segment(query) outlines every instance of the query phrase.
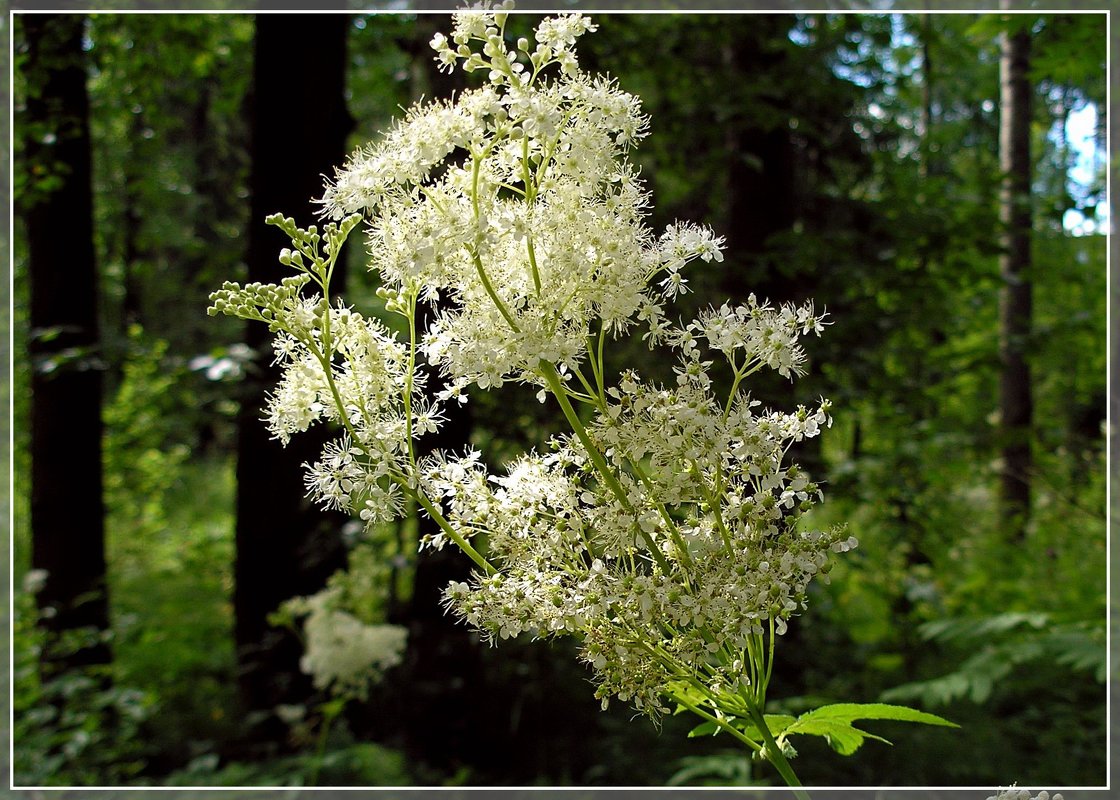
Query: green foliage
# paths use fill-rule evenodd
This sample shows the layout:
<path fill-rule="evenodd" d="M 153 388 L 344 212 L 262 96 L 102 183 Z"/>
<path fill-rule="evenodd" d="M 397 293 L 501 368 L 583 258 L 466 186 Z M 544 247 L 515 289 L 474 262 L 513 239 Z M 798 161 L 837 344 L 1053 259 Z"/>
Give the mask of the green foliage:
<path fill-rule="evenodd" d="M 867 738 L 890 744 L 889 740 L 855 727 L 853 723 L 858 720 L 886 720 L 919 723 L 938 726 L 960 727 L 936 715 L 906 707 L 881 703 L 862 704 L 852 703 L 824 705 L 797 717 L 783 714 L 765 714 L 766 724 L 779 746 L 787 747 L 787 737 L 798 734 L 824 737 L 836 752 L 845 756 L 854 754 Z M 731 719 L 730 724 L 755 741 L 763 739 L 758 724 L 749 720 Z M 689 737 L 718 734 L 722 727 L 709 720 L 689 732 Z"/>
<path fill-rule="evenodd" d="M 679 760 L 679 767 L 669 778 L 665 785 L 672 787 L 689 786 L 748 786 L 754 783 L 752 772 L 752 761 L 740 750 L 726 750 L 714 754 L 697 756 L 687 756 Z"/>
<path fill-rule="evenodd" d="M 163 785 L 170 786 L 275 786 L 294 787 L 315 785 L 326 786 L 405 786 L 413 784 L 404 756 L 398 752 L 373 743 L 351 742 L 336 742 L 324 754 L 311 750 L 266 761 L 233 761 L 223 764 L 217 755 L 209 754 L 198 758 L 185 768 L 170 775 Z"/>
<path fill-rule="evenodd" d="M 824 706 L 802 715 L 786 727 L 777 731 L 780 735 L 779 742 L 793 734 L 824 736 L 834 750 L 843 755 L 851 755 L 861 746 L 865 738 L 872 738 L 889 744 L 888 740 L 855 727 L 852 723 L 858 720 L 889 720 L 918 723 L 938 726 L 959 727 L 954 723 L 932 714 L 909 708 L 881 703 L 867 704 L 844 703 Z"/>
<path fill-rule="evenodd" d="M 168 342 L 161 340 L 146 342 L 142 327 L 133 324 L 128 331 L 130 349 L 115 396 L 102 410 L 105 433 L 103 448 L 105 471 L 105 496 L 115 530 L 114 541 L 121 549 L 121 555 L 135 559 L 160 561 L 166 548 L 154 547 L 168 526 L 165 508 L 168 495 L 180 478 L 183 466 L 191 454 L 186 440 L 191 436 L 180 411 L 193 403 L 193 397 L 186 385 L 186 371 L 167 360 Z M 136 551 L 137 542 L 144 549 Z"/>
<path fill-rule="evenodd" d="M 130 350 L 113 398 L 105 407 L 105 478 L 112 607 L 114 614 L 116 678 L 161 699 L 160 723 L 147 731 L 145 739 L 164 757 L 183 758 L 207 741 L 228 736 L 237 724 L 229 595 L 231 586 L 233 481 L 231 463 L 209 463 L 192 457 L 193 415 L 185 411 L 197 402 L 192 377 L 182 362 L 168 356 L 169 342 L 148 337 L 137 324 L 129 329 Z"/>
<path fill-rule="evenodd" d="M 234 470 L 231 462 L 196 459 L 183 465 L 180 481 L 165 495 L 166 528 L 136 531 L 124 550 L 137 558 L 126 558 L 115 546 L 110 591 L 117 635 L 114 643 L 115 671 L 120 683 L 135 686 L 160 698 L 160 713 L 146 731 L 146 738 L 170 763 L 183 762 L 238 735 L 243 721 L 237 696 L 230 596 L 232 591 Z M 151 556 L 145 560 L 138 557 L 147 551 Z"/>
<path fill-rule="evenodd" d="M 14 597 L 12 639 L 14 669 L 12 677 L 14 762 L 12 779 L 16 785 L 55 786 L 93 786 L 128 783 L 136 779 L 152 753 L 142 733 L 142 726 L 156 711 L 154 696 L 132 686 L 113 683 L 112 670 L 105 666 L 93 666 L 45 678 L 41 677 L 40 660 L 46 647 L 58 652 L 88 647 L 101 633 L 95 629 L 67 631 L 63 637 L 48 637 L 40 626 L 33 595 L 24 591 Z"/>
<path fill-rule="evenodd" d="M 88 34 L 89 55 L 94 65 L 89 84 L 93 147 L 97 258 L 102 279 L 104 329 L 107 351 L 115 357 L 128 348 L 127 325 L 138 321 L 157 339 L 168 341 L 170 354 L 186 357 L 221 339 L 198 313 L 216 276 L 236 275 L 243 256 L 243 232 L 247 214 L 248 132 L 244 107 L 251 75 L 253 18 L 243 15 L 169 14 L 96 14 L 91 17 Z"/>
<path fill-rule="evenodd" d="M 421 59 L 428 56 L 427 43 L 418 33 L 419 23 L 426 19 L 434 23 L 436 19 L 406 15 L 363 15 L 353 16 L 348 43 L 351 64 L 347 80 L 350 111 L 356 122 L 351 139 L 355 147 L 374 139 L 379 131 L 386 129 L 394 116 L 420 93 L 431 97 L 431 89 L 423 88 L 417 90 L 416 83 L 424 79 L 427 73 Z"/>
<path fill-rule="evenodd" d="M 942 676 L 896 687 L 883 693 L 884 700 L 903 700 L 916 699 L 927 705 L 947 705 L 963 697 L 981 705 L 989 699 L 995 686 L 1004 682 L 1014 669 L 1030 664 L 1034 674 L 1045 674 L 1048 664 L 1063 666 L 1075 672 L 1088 672 L 1102 685 L 1106 678 L 1106 648 L 1103 622 L 1057 623 L 1050 614 L 1011 612 L 981 618 L 936 620 L 920 625 L 919 632 L 924 640 L 951 646 L 970 654 L 954 671 Z"/>

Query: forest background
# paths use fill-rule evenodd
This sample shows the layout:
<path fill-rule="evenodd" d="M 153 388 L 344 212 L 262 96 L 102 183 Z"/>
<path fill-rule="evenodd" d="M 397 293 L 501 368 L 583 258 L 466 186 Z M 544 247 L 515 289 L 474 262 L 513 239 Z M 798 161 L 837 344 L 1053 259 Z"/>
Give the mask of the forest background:
<path fill-rule="evenodd" d="M 206 296 L 225 279 L 277 280 L 282 236 L 263 227 L 264 214 L 281 210 L 309 223 L 322 178 L 418 97 L 444 96 L 466 86 L 436 72 L 427 43 L 448 17 L 400 13 L 381 15 L 15 15 L 12 334 L 14 766 L 17 785 L 691 785 L 773 783 L 776 777 L 719 738 L 685 739 L 686 721 L 670 717 L 659 730 L 622 707 L 601 713 L 572 647 L 524 641 L 492 650 L 441 614 L 438 590 L 469 567 L 450 552 L 428 558 L 401 549 L 393 528 L 372 537 L 301 502 L 300 453 L 268 442 L 255 409 L 271 378 L 260 332 L 205 317 Z M 654 197 L 654 228 L 680 218 L 706 222 L 729 241 L 725 264 L 693 272 L 678 314 L 753 292 L 776 302 L 816 299 L 834 323 L 812 347 L 810 376 L 798 382 L 758 379 L 752 394 L 779 407 L 831 397 L 836 425 L 797 459 L 827 486 L 818 522 L 846 521 L 861 547 L 838 564 L 786 637 L 772 696 L 789 713 L 831 700 L 904 701 L 957 721 L 959 732 L 883 728 L 893 747 L 871 742 L 852 760 L 808 743 L 796 766 L 809 785 L 1102 785 L 1105 780 L 1106 357 L 1105 20 L 1103 14 L 923 14 L 595 15 L 600 31 L 580 46 L 584 68 L 614 74 L 652 116 L 652 134 L 635 153 Z M 299 630 L 273 614 L 284 599 L 317 591 L 345 564 L 377 579 L 346 584 L 362 616 L 409 627 L 407 657 L 364 702 L 344 702 L 317 690 L 299 669 Z M 493 463 L 544 440 L 559 423 L 553 408 L 509 389 L 473 404 L 444 431 L 442 447 L 475 443 Z M 355 247 L 346 274 L 348 301 L 368 312 L 376 289 Z M 640 344 L 614 357 L 653 378 L 668 374 Z M 1029 146 L 1010 162 L 1012 120 Z M 999 62 L 1017 52 L 1018 93 Z"/>

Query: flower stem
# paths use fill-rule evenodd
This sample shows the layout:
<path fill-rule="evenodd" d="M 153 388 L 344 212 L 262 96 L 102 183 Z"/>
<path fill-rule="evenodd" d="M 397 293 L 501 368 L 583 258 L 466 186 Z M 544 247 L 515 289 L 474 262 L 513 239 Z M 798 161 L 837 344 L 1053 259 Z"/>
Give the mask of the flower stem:
<path fill-rule="evenodd" d="M 801 789 L 802 785 L 772 734 L 761 710 L 753 703 L 747 703 L 748 711 L 753 721 L 760 732 L 766 744 L 765 756 L 774 766 L 785 781 L 787 785 L 794 788 L 794 793 L 798 800 L 810 800 L 808 793 Z"/>
<path fill-rule="evenodd" d="M 634 517 L 635 525 L 646 544 L 652 557 L 667 576 L 672 571 L 667 560 L 649 534 L 637 524 L 637 514 L 626 493 L 603 456 L 591 440 L 583 424 L 568 399 L 567 394 L 555 366 L 548 362 L 541 362 L 539 369 L 541 375 L 545 380 L 551 393 L 555 396 L 570 426 L 583 446 L 602 479 L 626 511 Z"/>
<path fill-rule="evenodd" d="M 497 570 L 460 534 L 453 527 L 446 519 L 435 504 L 430 501 L 422 491 L 416 489 L 414 496 L 432 518 L 456 545 L 488 576 L 495 574 Z"/>
<path fill-rule="evenodd" d="M 406 384 L 403 396 L 409 464 L 414 475 L 416 471 L 416 464 L 415 445 L 413 437 L 413 426 L 412 397 L 415 377 L 417 337 L 416 332 L 416 304 L 417 294 L 415 290 L 411 290 L 408 299 L 408 312 L 409 340 L 408 363 L 406 374 Z"/>
<path fill-rule="evenodd" d="M 494 288 L 486 272 L 477 249 L 469 247 L 469 251 L 483 287 L 503 317 L 515 333 L 519 333 L 520 329 L 511 313 Z"/>

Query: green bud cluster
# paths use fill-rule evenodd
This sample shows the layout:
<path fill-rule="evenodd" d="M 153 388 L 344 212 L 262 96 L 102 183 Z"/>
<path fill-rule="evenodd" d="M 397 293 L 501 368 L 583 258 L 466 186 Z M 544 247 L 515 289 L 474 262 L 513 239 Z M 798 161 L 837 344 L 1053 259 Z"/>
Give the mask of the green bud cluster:
<path fill-rule="evenodd" d="M 293 218 L 277 213 L 266 217 L 266 223 L 278 227 L 289 236 L 295 249 L 283 248 L 278 258 L 281 264 L 314 276 L 321 286 L 329 276 L 329 272 L 350 233 L 361 220 L 361 214 L 352 214 L 338 223 L 327 223 L 321 234 L 317 225 L 306 228 L 299 228 Z"/>
<path fill-rule="evenodd" d="M 277 315 L 296 303 L 302 289 L 310 280 L 310 276 L 305 274 L 286 277 L 278 284 L 251 283 L 243 286 L 235 282 L 226 281 L 219 290 L 214 291 L 209 297 L 211 304 L 207 311 L 210 316 L 224 315 L 237 317 L 242 319 L 266 322 L 271 326 L 275 323 Z"/>
<path fill-rule="evenodd" d="M 384 302 L 387 311 L 409 317 L 411 313 L 409 295 L 409 291 L 405 289 L 397 289 L 385 287 L 381 287 L 376 290 L 376 296 Z"/>
<path fill-rule="evenodd" d="M 299 303 L 302 290 L 313 279 L 325 290 L 329 284 L 331 270 L 346 239 L 361 220 L 361 214 L 352 214 L 338 223 L 327 223 L 321 234 L 317 226 L 299 228 L 293 218 L 277 213 L 267 217 L 266 222 L 279 228 L 290 237 L 294 249 L 284 248 L 279 255 L 279 263 L 303 273 L 283 278 L 279 284 L 251 283 L 244 286 L 228 281 L 209 296 L 211 304 L 207 311 L 210 316 L 224 315 L 268 323 L 273 331 L 283 329 L 282 317 Z"/>

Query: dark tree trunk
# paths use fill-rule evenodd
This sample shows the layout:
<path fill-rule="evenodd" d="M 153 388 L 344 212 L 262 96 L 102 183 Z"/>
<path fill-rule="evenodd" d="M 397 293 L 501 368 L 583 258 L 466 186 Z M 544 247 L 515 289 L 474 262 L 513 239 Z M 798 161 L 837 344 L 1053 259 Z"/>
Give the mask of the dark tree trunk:
<path fill-rule="evenodd" d="M 1031 377 L 1026 352 L 1032 321 L 1031 264 L 1031 156 L 1030 152 L 1031 92 L 1029 73 L 1031 39 L 1028 29 L 1008 31 L 1001 38 L 1000 78 L 1001 82 L 1000 151 L 1001 184 L 1000 211 L 1002 250 L 999 262 L 1002 284 L 1000 292 L 1000 356 L 1002 365 L 999 385 L 1000 435 L 1003 462 L 1000 483 L 1000 517 L 1005 530 L 1012 538 L 1022 538 L 1030 509 L 1032 458 L 1030 444 L 1032 417 Z"/>
<path fill-rule="evenodd" d="M 788 127 L 761 127 L 754 121 L 751 107 L 740 107 L 726 130 L 727 186 L 726 220 L 721 227 L 726 238 L 728 266 L 724 269 L 721 287 L 728 296 L 738 301 L 744 300 L 750 292 L 756 292 L 760 299 L 788 299 L 790 295 L 788 282 L 771 273 L 766 264 L 767 241 L 775 234 L 789 229 L 795 221 L 794 188 L 796 180 L 793 149 Z M 726 71 L 747 80 L 781 69 L 784 53 L 760 46 L 784 23 L 773 16 L 734 18 L 729 24 L 737 27 L 741 35 L 725 47 L 723 55 Z"/>
<path fill-rule="evenodd" d="M 777 270 L 773 237 L 789 232 L 798 221 L 798 162 L 789 126 L 775 122 L 760 123 L 752 104 L 759 101 L 748 93 L 746 101 L 740 101 L 726 132 L 726 219 L 718 227 L 726 239 L 726 263 L 721 271 L 719 290 L 734 303 L 744 302 L 750 293 L 776 304 L 805 298 L 813 295 L 814 278 L 806 272 L 787 274 Z M 786 50 L 772 43 L 785 41 L 789 20 L 775 15 L 731 17 L 727 23 L 735 33 L 723 51 L 724 70 L 734 80 L 766 82 L 790 67 Z M 764 373 L 753 378 L 751 393 L 766 403 L 788 396 L 790 382 L 774 373 Z M 792 452 L 794 462 L 814 473 L 821 465 L 820 438 L 801 441 Z"/>
<path fill-rule="evenodd" d="M 348 518 L 324 512 L 305 499 L 302 464 L 315 459 L 324 439 L 313 432 L 295 437 L 286 449 L 270 438 L 261 421 L 265 393 L 278 381 L 278 371 L 271 366 L 271 336 L 263 325 L 249 324 L 246 339 L 257 355 L 242 398 L 238 442 L 236 548 L 234 601 L 241 690 L 249 710 L 268 710 L 280 703 L 302 702 L 311 690 L 309 680 L 299 671 L 300 644 L 293 635 L 269 625 L 267 618 L 286 598 L 318 591 L 332 572 L 346 565 L 341 530 Z M 281 232 L 263 221 L 269 213 L 281 212 L 308 226 L 317 210 L 312 199 L 322 194 L 322 175 L 330 175 L 345 157 L 345 140 L 352 123 L 344 103 L 347 16 L 261 15 L 257 20 L 254 71 L 250 188 L 252 195 L 247 257 L 250 281 L 276 282 L 286 274 L 276 259 L 281 248 L 290 244 Z M 343 289 L 342 261 L 335 273 L 335 289 Z M 261 730 L 263 737 L 280 731 Z"/>
<path fill-rule="evenodd" d="M 32 181 L 20 204 L 26 224 L 30 286 L 31 426 L 31 519 L 33 568 L 47 571 L 46 585 L 38 596 L 45 626 L 54 634 L 87 627 L 98 633 L 109 629 L 102 493 L 101 410 L 102 359 L 99 353 L 98 292 L 93 239 L 91 165 L 85 59 L 82 45 L 85 17 L 77 15 L 26 15 L 21 18 L 26 38 L 28 99 L 20 128 L 24 131 L 24 171 Z M 43 653 L 47 672 L 110 662 L 109 646 L 99 637 L 85 645 L 62 651 L 49 647 Z"/>

